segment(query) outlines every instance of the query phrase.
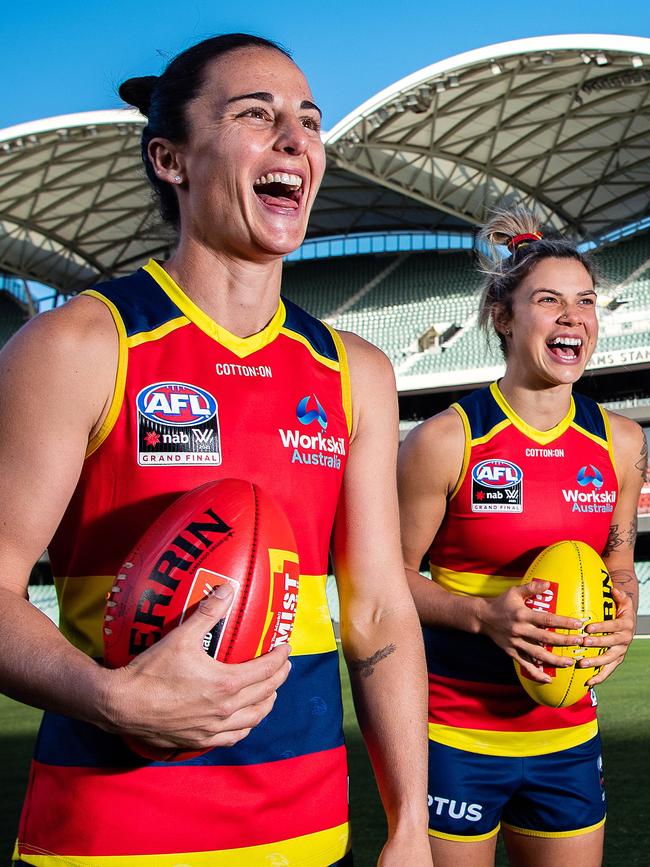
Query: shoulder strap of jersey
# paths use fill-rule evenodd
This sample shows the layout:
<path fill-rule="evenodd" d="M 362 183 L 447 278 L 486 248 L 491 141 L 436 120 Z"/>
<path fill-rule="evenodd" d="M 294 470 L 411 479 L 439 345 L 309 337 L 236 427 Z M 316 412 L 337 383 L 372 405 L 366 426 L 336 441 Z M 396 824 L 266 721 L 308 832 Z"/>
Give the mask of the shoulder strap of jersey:
<path fill-rule="evenodd" d="M 467 418 L 467 424 L 472 441 L 482 438 L 489 434 L 493 429 L 507 418 L 504 412 L 495 400 L 489 386 L 472 392 L 451 406 Z"/>

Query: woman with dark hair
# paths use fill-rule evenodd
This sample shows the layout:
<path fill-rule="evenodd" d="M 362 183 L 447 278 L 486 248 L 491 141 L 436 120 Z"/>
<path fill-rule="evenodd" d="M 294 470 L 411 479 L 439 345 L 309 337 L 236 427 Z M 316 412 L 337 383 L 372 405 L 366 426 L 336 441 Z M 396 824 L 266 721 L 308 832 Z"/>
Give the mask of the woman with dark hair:
<path fill-rule="evenodd" d="M 494 253 L 486 267 L 480 319 L 496 331 L 507 365 L 501 381 L 474 392 L 413 430 L 400 450 L 398 478 L 404 558 L 423 628 L 429 675 L 429 835 L 436 867 L 482 867 L 493 864 L 497 832 L 501 826 L 511 863 L 525 867 L 553 867 L 566 862 L 595 867 L 601 863 L 605 804 L 594 690 L 571 708 L 554 709 L 535 704 L 516 681 L 513 659 L 534 681 L 550 683 L 549 666 L 603 666 L 589 681 L 592 687 L 602 682 L 621 663 L 634 633 L 638 590 L 633 561 L 637 503 L 646 462 L 646 441 L 639 426 L 572 391 L 595 348 L 598 331 L 594 267 L 570 242 L 542 239 L 537 218 L 522 208 L 496 212 L 481 234 Z M 545 546 L 566 539 L 584 540 L 603 556 L 613 579 L 617 616 L 612 622 L 589 624 L 580 636 L 562 634 L 562 630 L 583 628 L 579 620 L 531 609 L 526 603 L 550 586 L 538 580 L 519 586 L 528 566 Z M 598 659 L 554 657 L 548 646 L 601 646 L 607 649 Z M 512 480 L 507 497 L 480 483 L 487 473 L 506 468 Z M 584 483 L 598 489 L 600 508 L 581 509 L 572 493 Z M 418 574 L 421 560 L 428 550 L 432 581 Z M 496 245 L 508 245 L 510 256 L 498 257 Z"/>
<path fill-rule="evenodd" d="M 350 863 L 346 766 L 336 645 L 327 609 L 325 582 L 330 537 L 341 599 L 341 631 L 361 727 L 365 734 L 388 818 L 388 839 L 379 861 L 383 865 L 426 864 L 430 859 L 426 830 L 424 658 L 399 550 L 394 465 L 396 446 L 396 400 L 390 364 L 380 352 L 354 335 L 337 333 L 279 296 L 283 256 L 300 246 L 325 166 L 318 109 L 302 73 L 279 46 L 256 37 L 238 34 L 207 39 L 174 59 L 161 76 L 127 81 L 119 92 L 149 117 L 142 141 L 145 169 L 159 196 L 163 217 L 178 228 L 178 242 L 168 262 L 151 261 L 131 276 L 100 285 L 30 323 L 4 350 L 2 364 L 2 433 L 0 635 L 1 678 L 6 693 L 45 709 L 14 858 L 35 865 L 322 865 Z M 285 509 L 296 534 L 301 567 L 300 590 L 290 663 L 284 646 L 240 666 L 217 663 L 203 652 L 203 636 L 228 610 L 229 598 L 216 590 L 187 621 L 120 670 L 101 667 L 103 608 L 117 570 L 142 533 L 176 496 L 207 481 L 230 477 L 248 479 L 270 491 Z M 61 633 L 28 602 L 26 590 L 30 566 L 48 544 L 61 606 Z M 146 761 L 129 750 L 121 736 L 131 734 L 152 747 L 209 751 L 195 759 L 174 763 Z"/>

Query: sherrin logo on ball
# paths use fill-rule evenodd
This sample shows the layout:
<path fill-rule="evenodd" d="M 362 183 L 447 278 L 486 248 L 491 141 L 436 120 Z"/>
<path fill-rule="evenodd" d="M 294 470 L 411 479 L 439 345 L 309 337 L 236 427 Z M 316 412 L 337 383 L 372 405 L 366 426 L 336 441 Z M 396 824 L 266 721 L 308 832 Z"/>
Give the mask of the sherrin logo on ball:
<path fill-rule="evenodd" d="M 584 542 L 568 540 L 556 543 L 543 550 L 532 563 L 522 580 L 522 585 L 537 580 L 549 582 L 548 590 L 526 599 L 526 604 L 533 610 L 552 613 L 584 621 L 584 626 L 591 622 L 601 622 L 614 619 L 616 612 L 611 579 L 604 563 L 594 549 Z M 552 678 L 551 683 L 540 683 L 531 679 L 515 660 L 515 669 L 521 685 L 535 702 L 551 707 L 565 707 L 575 704 L 588 692 L 587 682 L 601 669 L 574 666 L 563 668 L 544 666 L 542 670 Z M 559 647 L 547 645 L 545 649 L 557 656 L 574 659 L 578 645 Z M 586 658 L 600 656 L 608 648 L 598 647 L 579 647 L 579 654 Z M 581 630 L 557 630 L 565 634 L 581 634 Z"/>
<path fill-rule="evenodd" d="M 105 664 L 111 668 L 123 667 L 191 615 L 205 595 L 221 584 L 230 583 L 234 592 L 227 616 L 210 630 L 203 639 L 206 653 L 221 662 L 235 663 L 247 661 L 289 641 L 295 621 L 299 594 L 299 560 L 294 532 L 280 504 L 256 484 L 238 479 L 224 479 L 203 485 L 179 497 L 156 520 L 127 557 L 118 574 L 106 604 L 103 629 Z M 154 748 L 125 737 L 130 747 L 147 758 L 170 761 L 190 758 L 201 753 Z"/>

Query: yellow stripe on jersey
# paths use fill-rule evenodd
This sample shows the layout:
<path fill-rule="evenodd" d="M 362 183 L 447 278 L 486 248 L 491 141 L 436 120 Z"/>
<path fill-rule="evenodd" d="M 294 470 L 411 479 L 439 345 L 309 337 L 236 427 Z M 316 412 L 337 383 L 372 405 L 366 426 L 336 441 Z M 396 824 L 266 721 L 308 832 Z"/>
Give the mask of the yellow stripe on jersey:
<path fill-rule="evenodd" d="M 569 409 L 566 415 L 559 423 L 549 430 L 541 431 L 529 425 L 518 416 L 508 403 L 499 388 L 498 383 L 494 382 L 490 386 L 490 391 L 494 399 L 511 423 L 524 435 L 541 445 L 545 445 L 558 438 L 569 428 L 575 418 L 575 405 L 573 397 L 571 397 Z"/>
<path fill-rule="evenodd" d="M 96 298 L 106 305 L 111 313 L 118 333 L 119 348 L 118 353 L 118 361 L 114 389 L 108 413 L 100 428 L 89 441 L 86 451 L 86 458 L 96 451 L 109 435 L 119 415 L 122 405 L 125 387 L 128 363 L 128 354 L 126 330 L 120 314 L 116 306 L 99 292 L 92 290 L 86 290 L 83 294 Z"/>
<path fill-rule="evenodd" d="M 327 323 L 323 323 L 330 332 L 336 347 L 338 356 L 341 376 L 342 402 L 347 422 L 348 434 L 352 433 L 353 422 L 351 388 L 347 352 L 344 344 L 338 332 Z"/>
<path fill-rule="evenodd" d="M 292 655 L 306 655 L 333 651 L 337 648 L 326 593 L 326 575 L 300 575 L 299 595 L 295 621 L 290 643 L 292 648 Z"/>
<path fill-rule="evenodd" d="M 457 728 L 429 722 L 429 740 L 469 752 L 495 756 L 514 757 L 521 757 L 548 754 L 575 747 L 595 737 L 598 731 L 597 719 L 586 723 L 559 729 L 520 732 Z"/>
<path fill-rule="evenodd" d="M 602 438 L 590 431 L 573 422 L 571 426 L 580 433 L 607 450 L 610 456 L 614 470 L 616 470 L 615 466 L 612 443 L 611 431 L 609 421 L 605 410 L 599 404 L 598 407 L 603 418 L 604 425 L 606 432 L 606 439 Z"/>
<path fill-rule="evenodd" d="M 445 589 L 457 595 L 492 598 L 521 583 L 521 577 L 509 577 L 468 572 L 459 572 L 430 563 L 430 568 L 433 581 Z"/>
<path fill-rule="evenodd" d="M 338 372 L 342 368 L 338 361 L 330 359 L 318 353 L 306 337 L 299 333 L 283 326 L 280 329 L 280 333 L 304 345 L 315 359 L 327 367 Z"/>
<path fill-rule="evenodd" d="M 469 464 L 472 446 L 471 427 L 466 413 L 459 403 L 454 403 L 450 406 L 459 414 L 464 430 L 464 449 L 463 460 L 460 474 L 457 482 L 448 500 L 453 499 L 461 488 L 465 478 Z"/>
<path fill-rule="evenodd" d="M 168 854 L 107 856 L 55 855 L 50 853 L 36 854 L 20 854 L 16 845 L 12 859 L 40 867 L 191 867 L 262 867 L 275 864 L 290 865 L 294 867 L 321 867 L 325 864 L 330 864 L 344 857 L 350 847 L 350 833 L 348 824 L 343 824 L 330 829 L 299 837 L 251 847 L 205 852 L 174 853 Z"/>
<path fill-rule="evenodd" d="M 93 658 L 101 658 L 103 654 L 103 637 L 102 630 L 105 600 L 113 585 L 114 576 L 80 576 L 55 579 L 60 611 L 60 631 L 76 647 Z M 306 655 L 329 652 L 337 649 L 325 590 L 326 575 L 301 575 L 297 610 L 290 642 L 293 656 Z"/>
<path fill-rule="evenodd" d="M 580 836 L 590 833 L 600 828 L 605 824 L 606 817 L 600 821 L 590 826 L 574 830 L 568 831 L 553 832 L 539 831 L 523 828 L 503 822 L 503 827 L 520 834 L 528 836 L 543 838 L 562 838 Z"/>
<path fill-rule="evenodd" d="M 114 584 L 115 576 L 84 576 L 80 577 L 54 578 L 59 604 L 59 629 L 69 642 L 86 654 L 94 658 L 103 658 L 103 640 L 102 629 L 104 609 L 107 596 Z"/>
<path fill-rule="evenodd" d="M 598 405 L 599 409 L 603 418 L 607 440 L 607 447 L 614 472 L 618 475 L 616 468 L 616 464 L 613 445 L 613 440 L 609 418 L 607 411 L 599 404 Z"/>
<path fill-rule="evenodd" d="M 488 442 L 503 430 L 511 425 L 512 423 L 510 419 L 505 419 L 498 423 L 485 434 L 472 440 L 471 445 L 472 447 L 484 444 Z"/>
<path fill-rule="evenodd" d="M 285 320 L 286 314 L 284 303 L 280 300 L 277 310 L 268 324 L 259 332 L 248 337 L 240 337 L 228 331 L 213 320 L 186 295 L 173 279 L 153 258 L 144 266 L 144 270 L 152 277 L 188 319 L 194 323 L 211 338 L 217 341 L 231 351 L 240 358 L 244 358 L 271 343 L 278 335 Z"/>
<path fill-rule="evenodd" d="M 182 315 L 166 322 L 150 331 L 145 331 L 137 333 L 127 338 L 127 344 L 130 349 L 145 343 L 153 342 L 162 338 L 173 331 L 190 323 L 190 321 L 186 316 Z"/>

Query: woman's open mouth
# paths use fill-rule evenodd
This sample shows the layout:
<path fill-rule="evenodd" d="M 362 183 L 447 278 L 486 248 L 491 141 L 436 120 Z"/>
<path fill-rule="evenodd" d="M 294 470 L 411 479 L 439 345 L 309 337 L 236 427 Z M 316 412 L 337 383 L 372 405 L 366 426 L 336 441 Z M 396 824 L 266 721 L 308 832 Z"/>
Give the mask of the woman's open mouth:
<path fill-rule="evenodd" d="M 583 344 L 582 338 L 577 337 L 559 336 L 553 338 L 545 343 L 550 354 L 558 361 L 562 363 L 574 363 L 580 360 Z"/>
<path fill-rule="evenodd" d="M 274 208 L 291 209 L 297 209 L 300 205 L 303 193 L 303 180 L 299 175 L 281 172 L 274 172 L 263 175 L 255 180 L 253 187 L 255 194 L 267 205 Z"/>

